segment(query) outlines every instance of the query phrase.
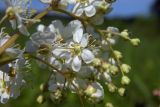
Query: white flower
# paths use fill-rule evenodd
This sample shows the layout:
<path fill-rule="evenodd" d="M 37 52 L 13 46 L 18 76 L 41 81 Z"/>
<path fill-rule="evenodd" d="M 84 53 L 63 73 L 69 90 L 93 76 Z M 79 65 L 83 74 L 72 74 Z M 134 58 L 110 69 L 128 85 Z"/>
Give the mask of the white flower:
<path fill-rule="evenodd" d="M 26 82 L 25 81 L 23 78 L 23 72 L 25 72 L 24 69 L 26 62 L 22 57 L 21 59 L 19 55 L 19 59 L 16 60 L 11 63 L 4 65 L 6 67 L 3 69 L 0 68 L 0 99 L 1 103 L 6 103 L 10 97 L 15 98 L 17 98 L 20 94 L 21 89 L 22 89 Z M 6 73 L 6 70 L 10 70 L 8 71 Z"/>
<path fill-rule="evenodd" d="M 84 12 L 87 17 L 91 17 L 95 15 L 98 9 L 106 9 L 111 5 L 103 0 L 77 0 L 72 12 L 73 13 L 78 16 L 84 15 L 83 14 Z"/>
<path fill-rule="evenodd" d="M 50 30 L 51 28 L 51 33 L 52 31 L 55 35 L 57 40 L 58 39 L 61 39 L 65 41 L 67 41 L 71 39 L 72 37 L 72 35 L 77 29 L 82 28 L 82 25 L 80 21 L 76 20 L 71 21 L 68 25 L 67 23 L 67 26 L 64 26 L 62 22 L 60 20 L 56 20 L 51 22 L 53 23 L 49 25 Z"/>
<path fill-rule="evenodd" d="M 53 5 L 58 6 L 60 8 L 64 9 L 70 4 L 74 3 L 76 1 L 74 0 L 55 0 L 57 1 L 49 0 L 40 0 L 42 3 L 49 4 L 53 3 Z"/>
<path fill-rule="evenodd" d="M 76 32 L 73 33 L 73 42 L 71 42 L 70 47 L 73 52 L 70 53 L 72 54 L 71 57 L 73 56 L 72 61 L 72 65 L 71 65 L 73 70 L 77 72 L 80 71 L 82 63 L 82 59 L 86 64 L 88 64 L 92 62 L 94 58 L 94 54 L 87 48 L 86 48 L 88 44 L 89 36 L 89 34 L 85 33 L 87 34 L 83 34 L 83 29 L 79 28 L 81 29 L 77 29 Z"/>
<path fill-rule="evenodd" d="M 33 34 L 32 35 L 30 38 L 31 40 L 26 43 L 25 51 L 31 53 L 38 51 L 38 53 L 43 54 L 49 54 L 51 51 L 53 47 L 52 46 L 56 40 L 55 34 L 53 33 L 51 28 L 49 27 L 47 27 L 41 24 L 41 26 L 40 24 L 37 28 L 37 32 Z"/>
<path fill-rule="evenodd" d="M 5 0 L 5 2 L 8 8 L 7 8 L 6 12 L 10 20 L 10 22 L 12 26 L 13 29 L 17 29 L 15 28 L 17 27 L 21 33 L 25 35 L 29 35 L 29 31 L 28 33 L 26 26 L 25 25 L 25 23 L 28 23 L 30 21 L 34 22 L 37 20 L 29 19 L 29 16 L 30 18 L 33 14 L 33 11 L 30 11 L 29 8 L 30 3 L 31 5 L 31 0 Z"/>
<path fill-rule="evenodd" d="M 94 100 L 97 102 L 98 102 L 103 100 L 104 98 L 104 90 L 102 86 L 101 87 L 101 83 L 100 85 L 97 81 L 96 83 L 92 83 L 92 85 L 96 90 L 97 91 L 90 96 L 96 99 Z"/>
<path fill-rule="evenodd" d="M 104 98 L 104 90 L 100 83 L 96 82 L 92 83 L 89 85 L 88 86 L 85 91 L 85 92 L 91 99 L 91 100 L 93 103 L 102 101 Z"/>
<path fill-rule="evenodd" d="M 82 0 L 84 1 L 78 0 L 80 1 L 77 1 L 75 6 L 74 7 L 73 11 L 71 12 L 78 16 L 81 16 L 84 12 L 86 16 L 91 17 L 95 15 L 96 13 L 96 9 L 93 4 L 94 0 Z"/>

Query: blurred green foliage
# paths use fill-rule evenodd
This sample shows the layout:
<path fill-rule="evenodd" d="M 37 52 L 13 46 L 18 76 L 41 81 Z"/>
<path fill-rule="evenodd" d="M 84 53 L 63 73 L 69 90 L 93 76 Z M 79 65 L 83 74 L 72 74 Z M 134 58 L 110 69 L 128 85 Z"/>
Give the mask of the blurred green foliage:
<path fill-rule="evenodd" d="M 104 28 L 104 26 L 112 26 L 120 28 L 120 30 L 127 29 L 132 32 L 133 37 L 139 37 L 141 40 L 141 44 L 139 47 L 135 47 L 131 46 L 131 44 L 120 39 L 117 44 L 114 48 L 122 51 L 124 57 L 123 62 L 127 63 L 127 64 L 131 65 L 132 69 L 132 70 L 128 76 L 132 79 L 131 83 L 127 88 L 127 92 L 125 96 L 121 97 L 116 94 L 109 93 L 107 89 L 105 90 L 106 96 L 104 101 L 103 104 L 97 104 L 96 107 L 104 107 L 104 103 L 108 102 L 112 102 L 115 107 L 158 107 L 158 102 L 160 105 L 160 100 L 152 95 L 152 91 L 157 88 L 160 88 L 160 33 L 160 21 L 157 20 L 159 19 L 153 18 L 146 18 L 148 19 L 142 18 L 134 18 L 132 19 L 122 19 L 124 20 L 118 19 L 106 20 L 103 27 L 101 28 Z M 40 94 L 39 85 L 44 82 L 47 77 L 49 73 L 49 71 L 45 69 L 39 69 L 36 67 L 34 67 L 38 65 L 33 64 L 32 69 L 32 78 L 33 84 L 23 91 L 18 99 L 14 100 L 14 99 L 10 100 L 7 104 L 4 105 L 0 104 L 0 107 L 32 107 L 30 106 L 39 107 L 76 107 L 80 107 L 81 105 L 79 100 L 77 96 L 73 94 L 70 95 L 66 97 L 62 103 L 63 104 L 55 104 L 48 100 L 43 104 L 41 105 L 36 102 L 36 97 Z M 52 20 L 57 19 L 62 19 L 58 17 L 56 18 L 49 17 L 45 17 L 42 21 L 45 25 L 48 25 Z M 24 45 L 23 41 L 27 40 L 28 37 L 23 37 L 16 41 Z M 95 106 L 90 104 L 86 102 L 85 101 L 85 106 L 88 107 L 93 107 Z M 6 28 L 11 34 L 15 34 L 14 33 L 10 28 Z M 33 32 L 35 28 L 36 24 L 34 27 L 30 28 L 31 32 Z M 63 22 L 67 22 L 71 19 L 67 19 Z M 10 25 L 7 23 L 3 24 L 6 25 Z"/>

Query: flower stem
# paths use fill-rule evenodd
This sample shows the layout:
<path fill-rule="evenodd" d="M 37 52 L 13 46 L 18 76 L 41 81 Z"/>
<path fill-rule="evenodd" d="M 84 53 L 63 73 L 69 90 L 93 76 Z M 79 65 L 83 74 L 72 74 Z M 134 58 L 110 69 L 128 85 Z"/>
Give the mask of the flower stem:
<path fill-rule="evenodd" d="M 6 20 L 8 16 L 6 14 L 0 21 L 0 25 Z"/>

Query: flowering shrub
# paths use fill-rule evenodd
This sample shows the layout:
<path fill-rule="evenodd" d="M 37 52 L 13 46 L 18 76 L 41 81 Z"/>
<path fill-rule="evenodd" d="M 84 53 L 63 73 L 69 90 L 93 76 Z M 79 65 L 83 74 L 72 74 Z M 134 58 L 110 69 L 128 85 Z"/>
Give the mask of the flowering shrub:
<path fill-rule="evenodd" d="M 43 11 L 35 16 L 36 11 L 30 8 L 31 0 L 4 0 L 4 1 L 8 7 L 7 7 L 5 16 L 2 18 L 0 24 L 1 24 L 6 20 L 10 21 L 11 26 L 16 33 L 12 36 L 5 32 L 5 27 L 1 28 L 0 37 L 0 102 L 5 103 L 11 98 L 16 98 L 20 95 L 20 91 L 28 85 L 27 80 L 25 80 L 26 73 L 30 73 L 27 71 L 32 70 L 31 66 L 30 66 L 34 58 L 40 67 L 47 68 L 48 66 L 51 73 L 46 82 L 40 86 L 41 91 L 43 92 L 37 99 L 38 103 L 42 103 L 45 98 L 43 95 L 43 93 L 49 93 L 50 99 L 55 102 L 59 102 L 65 97 L 63 97 L 66 91 L 67 90 L 78 95 L 83 106 L 84 106 L 83 99 L 85 99 L 89 102 L 94 104 L 103 101 L 105 95 L 103 86 L 101 84 L 107 85 L 110 92 L 118 92 L 120 96 L 123 96 L 125 92 L 124 86 L 129 84 L 130 80 L 127 75 L 131 69 L 131 67 L 121 61 L 123 57 L 121 52 L 112 48 L 119 38 L 129 41 L 133 46 L 137 46 L 141 41 L 137 38 L 130 38 L 130 34 L 127 29 L 121 31 L 117 28 L 113 27 L 106 27 L 106 29 L 101 29 L 96 25 L 102 25 L 104 21 L 104 16 L 112 10 L 111 6 L 114 1 L 112 0 L 39 0 L 43 3 L 48 4 L 48 8 Z M 61 12 L 59 13 L 66 14 L 75 19 L 66 25 L 65 25 L 59 20 L 53 20 L 50 24 L 46 26 L 42 24 L 38 24 L 36 32 L 31 34 L 27 28 L 33 25 L 33 24 L 41 22 L 40 18 L 41 19 L 51 11 Z M 17 44 L 16 43 L 17 38 L 23 38 L 25 34 L 29 38 L 24 47 Z M 117 86 L 113 81 L 116 74 L 121 74 L 120 78 L 121 80 L 121 86 Z M 111 106 L 113 105 L 107 102 L 106 106 Z M 72 11 L 69 11 L 68 7 L 72 7 Z M 120 77 L 118 75 L 117 79 Z"/>

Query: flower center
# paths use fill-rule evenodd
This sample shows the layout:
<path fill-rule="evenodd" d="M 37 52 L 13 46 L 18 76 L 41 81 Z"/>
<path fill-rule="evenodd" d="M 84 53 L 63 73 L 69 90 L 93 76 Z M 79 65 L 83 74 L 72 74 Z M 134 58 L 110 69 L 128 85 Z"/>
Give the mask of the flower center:
<path fill-rule="evenodd" d="M 82 50 L 80 44 L 73 44 L 73 48 L 74 54 L 79 55 L 80 55 Z"/>
<path fill-rule="evenodd" d="M 15 15 L 13 7 L 8 7 L 6 11 L 6 13 L 8 17 L 10 20 L 15 19 Z"/>

